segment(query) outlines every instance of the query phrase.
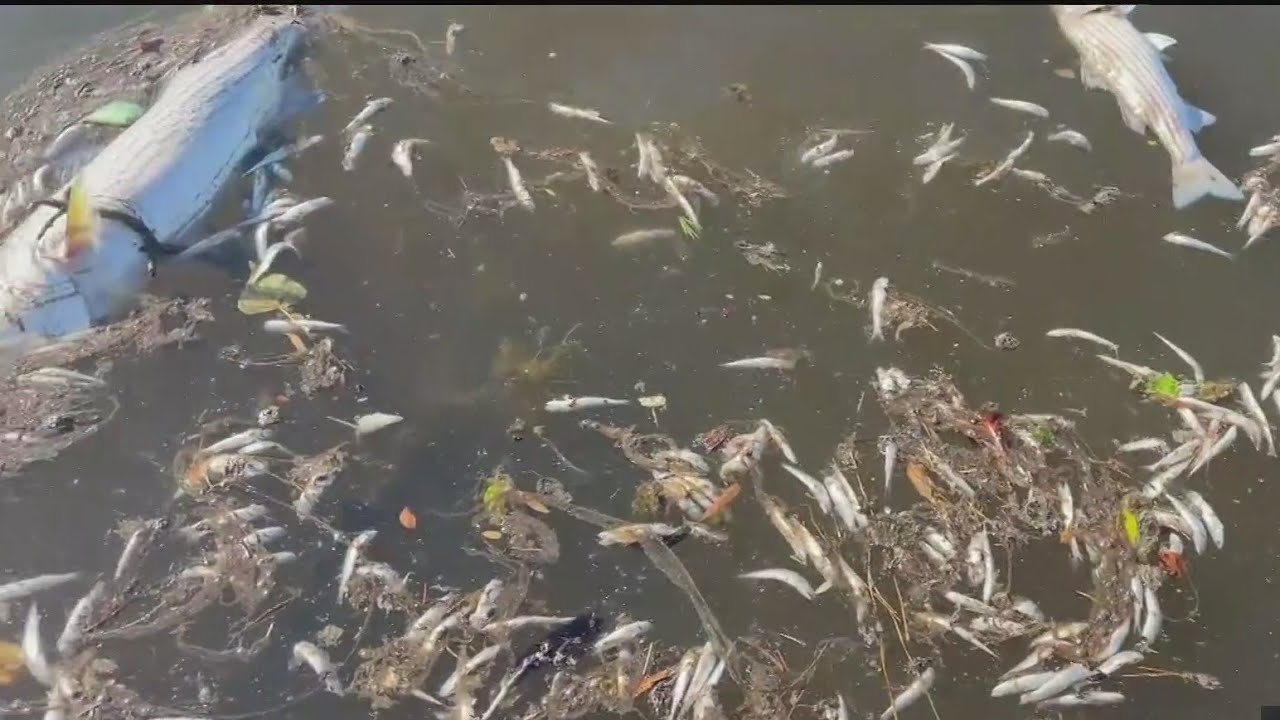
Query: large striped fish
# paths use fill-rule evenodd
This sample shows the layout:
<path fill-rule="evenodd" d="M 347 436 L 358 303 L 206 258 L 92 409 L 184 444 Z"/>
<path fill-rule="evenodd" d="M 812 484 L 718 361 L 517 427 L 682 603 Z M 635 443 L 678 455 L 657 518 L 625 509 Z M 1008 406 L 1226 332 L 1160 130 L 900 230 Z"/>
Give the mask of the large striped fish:
<path fill-rule="evenodd" d="M 238 37 L 171 76 L 153 106 L 90 161 L 63 193 L 62 207 L 37 206 L 0 241 L 0 347 L 17 346 L 74 333 L 115 320 L 130 309 L 149 278 L 149 258 L 178 251 L 198 238 L 199 224 L 225 190 L 241 177 L 243 162 L 292 115 L 316 102 L 302 62 L 311 28 L 301 19 L 285 14 L 265 14 L 256 18 Z M 78 216 L 91 210 L 92 222 Z"/>
<path fill-rule="evenodd" d="M 1241 190 L 1202 155 L 1192 134 L 1216 121 L 1214 116 L 1184 101 L 1164 66 L 1159 50 L 1153 41 L 1135 28 L 1128 17 L 1135 5 L 1052 5 L 1052 10 L 1062 32 L 1080 56 L 1082 82 L 1088 88 L 1106 89 L 1116 96 L 1125 125 L 1143 135 L 1149 128 L 1164 146 L 1172 162 L 1172 194 L 1174 206 L 1180 209 L 1208 196 L 1237 201 L 1244 200 Z"/>

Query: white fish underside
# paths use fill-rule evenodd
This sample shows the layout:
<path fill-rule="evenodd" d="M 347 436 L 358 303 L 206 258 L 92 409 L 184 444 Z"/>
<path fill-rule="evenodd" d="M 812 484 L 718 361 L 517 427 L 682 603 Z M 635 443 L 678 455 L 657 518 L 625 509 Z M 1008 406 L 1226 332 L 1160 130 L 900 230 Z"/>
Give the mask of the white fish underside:
<path fill-rule="evenodd" d="M 1192 133 L 1214 122 L 1213 116 L 1186 103 L 1181 97 L 1154 44 L 1133 26 L 1124 12 L 1108 9 L 1082 11 L 1079 6 L 1055 5 L 1053 9 L 1061 31 L 1080 56 L 1082 79 L 1086 87 L 1106 89 L 1115 95 L 1126 123 L 1134 132 L 1143 133 L 1149 128 L 1158 138 L 1168 153 L 1173 165 L 1173 199 L 1175 207 L 1182 208 L 1210 195 L 1231 200 L 1244 200 L 1240 190 L 1201 155 Z"/>
<path fill-rule="evenodd" d="M 298 78 L 290 66 L 307 28 L 284 17 L 263 16 L 233 41 L 173 75 L 151 108 L 96 156 L 82 171 L 83 184 L 95 208 L 127 209 L 143 221 L 163 245 L 180 246 L 196 239 L 198 223 L 240 172 L 242 164 L 290 101 L 289 91 Z M 114 320 L 129 310 L 149 279 L 147 257 L 140 252 L 138 234 L 118 222 L 101 219 L 98 246 L 62 267 L 37 256 L 39 247 L 47 254 L 65 234 L 65 217 L 58 217 L 41 239 L 40 230 L 59 213 L 50 207 L 38 207 L 0 244 L 0 310 L 8 315 L 0 328 L 0 343 L 23 340 L 22 335 L 56 337 Z"/>

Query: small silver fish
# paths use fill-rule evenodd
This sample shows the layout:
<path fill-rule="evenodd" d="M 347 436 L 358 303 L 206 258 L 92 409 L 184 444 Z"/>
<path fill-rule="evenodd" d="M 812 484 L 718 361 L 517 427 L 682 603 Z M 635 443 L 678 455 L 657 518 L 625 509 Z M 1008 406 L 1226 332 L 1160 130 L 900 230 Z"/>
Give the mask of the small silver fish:
<path fill-rule="evenodd" d="M 898 447 L 894 441 L 890 440 L 882 444 L 881 450 L 884 456 L 884 501 L 887 505 L 890 494 L 891 486 L 895 467 Z"/>
<path fill-rule="evenodd" d="M 1171 244 L 1213 254 L 1229 259 L 1234 259 L 1234 255 L 1229 252 L 1203 241 L 1197 239 L 1183 233 L 1175 232 L 1170 232 L 1163 236 L 1164 241 Z"/>
<path fill-rule="evenodd" d="M 363 152 L 373 132 L 370 126 L 366 125 L 361 127 L 353 133 L 345 149 L 341 164 L 344 171 L 354 171 L 358 159 Z"/>
<path fill-rule="evenodd" d="M 932 686 L 936 678 L 936 672 L 933 667 L 929 667 L 919 674 L 915 680 L 894 697 L 889 707 L 879 716 L 879 720 L 888 720 L 920 699 Z"/>
<path fill-rule="evenodd" d="M 870 295 L 870 303 L 872 326 L 871 339 L 884 341 L 883 326 L 883 317 L 887 296 L 889 281 L 887 277 L 879 277 L 874 281 Z"/>
<path fill-rule="evenodd" d="M 1048 680 L 1035 690 L 1021 696 L 1018 704 L 1023 705 L 1040 702 L 1080 683 L 1093 674 L 1093 670 L 1080 663 L 1074 663 L 1057 672 Z"/>
<path fill-rule="evenodd" d="M 377 535 L 377 531 L 370 529 L 357 534 L 351 541 L 345 554 L 339 577 L 338 596 L 338 603 L 341 604 L 345 596 L 348 585 L 353 574 L 358 560 L 364 548 L 368 546 Z"/>
<path fill-rule="evenodd" d="M 1173 494 L 1165 494 L 1168 500 L 1189 531 L 1194 546 L 1198 554 L 1203 554 L 1207 546 L 1208 540 L 1208 535 L 1198 515 L 1194 512 L 1184 503 Z"/>
<path fill-rule="evenodd" d="M 21 642 L 22 658 L 31 676 L 46 687 L 53 687 L 58 678 L 44 651 L 40 630 L 40 615 L 37 603 L 31 602 L 25 622 Z"/>
<path fill-rule="evenodd" d="M 760 369 L 789 371 L 794 370 L 797 364 L 797 357 L 790 355 L 781 356 L 765 355 L 721 363 L 719 367 L 727 369 Z"/>
<path fill-rule="evenodd" d="M 466 29 L 465 25 L 454 22 L 447 27 L 445 35 L 445 48 L 447 56 L 452 56 L 456 50 L 457 39 Z"/>
<path fill-rule="evenodd" d="M 81 573 L 73 572 L 71 573 L 46 574 L 14 581 L 0 585 L 0 603 L 21 599 L 67 583 L 79 578 Z"/>
<path fill-rule="evenodd" d="M 1269 157 L 1280 153 L 1280 141 L 1273 141 L 1262 145 L 1253 147 L 1249 151 L 1250 157 Z"/>
<path fill-rule="evenodd" d="M 839 136 L 833 133 L 825 140 L 813 146 L 804 152 L 800 158 L 800 163 L 806 165 L 810 165 L 818 158 L 833 152 L 839 140 Z"/>
<path fill-rule="evenodd" d="M 818 503 L 824 514 L 829 514 L 833 511 L 831 499 L 824 485 L 818 480 L 801 469 L 784 461 L 782 467 L 790 474 L 804 484 L 810 496 Z"/>
<path fill-rule="evenodd" d="M 1116 450 L 1119 453 L 1126 453 L 1148 451 L 1152 451 L 1167 454 L 1169 451 L 1168 443 L 1163 439 L 1154 437 L 1146 437 L 1133 440 L 1118 446 Z"/>
<path fill-rule="evenodd" d="M 974 70 L 966 58 L 975 59 L 979 58 L 985 60 L 986 55 L 964 48 L 968 52 L 961 54 L 955 54 L 949 50 L 960 48 L 964 46 L 952 45 L 946 45 L 926 43 L 924 48 L 933 51 L 954 65 L 962 72 L 968 89 L 973 90 L 976 83 L 976 78 Z"/>
<path fill-rule="evenodd" d="M 260 214 L 237 224 L 233 229 L 237 229 L 260 224 L 268 221 L 281 228 L 296 224 L 312 213 L 329 207 L 334 204 L 333 199 L 326 197 L 318 197 L 287 207 L 267 208 Z"/>
<path fill-rule="evenodd" d="M 842 162 L 854 156 L 855 152 L 852 148 L 848 148 L 825 155 L 815 159 L 811 162 L 811 166 L 816 169 L 824 168 L 839 162 Z"/>
<path fill-rule="evenodd" d="M 815 592 L 811 584 L 797 572 L 788 569 L 778 568 L 766 569 L 739 574 L 739 577 L 745 579 L 770 580 L 784 583 L 792 588 L 803 597 L 808 600 L 814 600 Z"/>
<path fill-rule="evenodd" d="M 1198 492 L 1191 490 L 1184 492 L 1184 497 L 1196 511 L 1205 528 L 1217 548 L 1222 549 L 1224 545 L 1224 526 L 1214 510 Z"/>
<path fill-rule="evenodd" d="M 564 396 L 564 397 L 546 402 L 544 406 L 545 411 L 551 413 L 561 413 L 603 408 L 616 407 L 629 405 L 633 402 L 628 399 L 619 399 L 603 397 L 587 396 L 576 397 Z"/>
<path fill-rule="evenodd" d="M 485 665 L 493 661 L 504 646 L 500 644 L 495 644 L 484 648 L 459 665 L 451 676 L 445 680 L 437 691 L 437 695 L 441 697 L 452 697 L 460 681 L 468 677 Z"/>
<path fill-rule="evenodd" d="M 1131 620 L 1126 618 L 1121 624 L 1114 629 L 1108 639 L 1107 644 L 1099 649 L 1092 657 L 1092 661 L 1096 663 L 1104 662 L 1119 652 L 1130 632 L 1131 628 Z"/>
<path fill-rule="evenodd" d="M 698 650 L 691 648 L 684 653 L 678 664 L 678 668 L 670 700 L 670 709 L 666 720 L 675 720 L 679 709 L 684 705 L 690 684 L 693 678 L 695 667 L 700 654 Z"/>
<path fill-rule="evenodd" d="M 484 628 L 483 632 L 490 634 L 498 633 L 530 627 L 545 627 L 549 628 L 567 624 L 576 618 L 573 616 L 521 616 L 491 623 Z"/>
<path fill-rule="evenodd" d="M 505 588 L 505 583 L 501 580 L 495 578 L 487 583 L 481 591 L 474 610 L 468 617 L 468 622 L 473 629 L 482 630 L 493 618 L 497 611 L 497 602 Z"/>
<path fill-rule="evenodd" d="M 344 132 L 351 133 L 365 125 L 365 123 L 375 115 L 383 111 L 392 104 L 393 100 L 388 97 L 383 97 L 368 101 L 364 108 L 352 118 L 352 120 L 344 127 Z"/>
<path fill-rule="evenodd" d="M 1112 705 L 1124 702 L 1126 698 L 1122 693 L 1111 691 L 1088 690 L 1075 694 L 1066 694 L 1040 702 L 1036 707 L 1040 709 L 1058 709 L 1067 708 Z"/>
<path fill-rule="evenodd" d="M 583 151 L 578 154 L 580 164 L 586 174 L 589 187 L 594 192 L 600 192 L 602 185 L 599 172 L 598 167 L 588 152 Z"/>
<path fill-rule="evenodd" d="M 1163 621 L 1163 615 L 1155 589 L 1144 583 L 1143 587 L 1144 595 L 1145 618 L 1143 622 L 1140 635 L 1147 649 L 1154 644 L 1160 633 Z"/>
<path fill-rule="evenodd" d="M 270 333 L 279 334 L 302 334 L 309 335 L 314 332 L 330 332 L 347 333 L 347 327 L 342 324 L 307 318 L 295 318 L 290 320 L 276 319 L 264 321 L 263 330 Z"/>
<path fill-rule="evenodd" d="M 304 151 L 324 140 L 324 135 L 313 135 L 299 140 L 269 153 L 243 173 L 246 177 L 268 167 L 300 154 Z"/>
<path fill-rule="evenodd" d="M 625 249 L 645 245 L 658 240 L 672 240 L 678 237 L 678 232 L 669 228 L 651 228 L 631 231 L 618 236 L 610 242 L 614 248 Z"/>
<path fill-rule="evenodd" d="M 417 147 L 431 144 L 429 140 L 418 138 L 408 138 L 397 141 L 393 146 L 391 153 L 391 161 L 408 180 L 413 178 L 413 151 Z"/>
<path fill-rule="evenodd" d="M 1054 671 L 1045 671 L 1019 676 L 999 683 L 991 691 L 990 696 L 994 698 L 1026 693 L 1036 690 L 1058 673 Z"/>
<path fill-rule="evenodd" d="M 1028 132 L 1027 136 L 1020 145 L 1011 150 L 1001 162 L 992 170 L 974 181 L 974 186 L 978 187 L 1001 177 L 1011 169 L 1019 158 L 1027 151 L 1034 139 L 1034 132 Z"/>
<path fill-rule="evenodd" d="M 1267 445 L 1267 454 L 1273 458 L 1277 455 L 1274 437 L 1270 423 L 1256 397 L 1247 383 L 1242 382 L 1236 387 L 1242 403 L 1260 428 Z"/>
<path fill-rule="evenodd" d="M 1047 136 L 1047 140 L 1053 142 L 1064 142 L 1090 153 L 1092 149 L 1091 144 L 1087 137 L 1081 133 L 1077 131 L 1069 129 L 1063 129 Z"/>
<path fill-rule="evenodd" d="M 634 641 L 643 635 L 647 634 L 653 627 L 652 621 L 641 621 L 630 622 L 615 629 L 599 639 L 594 646 L 595 651 L 602 654 L 608 650 Z"/>
<path fill-rule="evenodd" d="M 603 124 L 612 124 L 612 122 L 602 116 L 598 111 L 593 109 L 576 107 L 554 102 L 548 102 L 548 109 L 553 113 L 563 117 L 587 120 Z"/>
<path fill-rule="evenodd" d="M 1126 666 L 1141 662 L 1144 657 L 1142 653 L 1131 650 L 1127 650 L 1116 653 L 1098 666 L 1097 671 L 1104 675 L 1109 676 Z"/>
<path fill-rule="evenodd" d="M 1205 381 L 1205 375 L 1203 369 L 1196 359 L 1187 352 L 1160 334 L 1153 331 L 1153 334 L 1183 360 L 1193 372 L 1194 378 L 1197 384 L 1203 384 Z"/>
<path fill-rule="evenodd" d="M 327 691 L 338 696 L 344 696 L 344 691 L 341 681 L 333 667 L 327 653 L 309 641 L 299 641 L 293 647 L 289 666 L 293 669 L 305 664 L 320 678 Z"/>
<path fill-rule="evenodd" d="M 965 136 L 955 139 L 951 138 L 955 123 L 947 123 L 940 128 L 932 144 L 922 153 L 913 158 L 913 166 L 927 166 L 943 162 L 954 155 L 956 150 L 965 140 Z"/>
<path fill-rule="evenodd" d="M 56 647 L 60 656 L 69 657 L 77 650 L 84 636 L 85 629 L 103 597 L 106 586 L 105 582 L 100 581 L 91 588 L 89 592 L 78 600 L 68 615 L 63 630 L 56 643 Z"/>
<path fill-rule="evenodd" d="M 118 560 L 113 577 L 114 582 L 121 586 L 129 585 L 140 562 L 163 525 L 163 520 L 150 520 L 131 534 Z"/>
<path fill-rule="evenodd" d="M 528 190 L 523 181 L 522 175 L 510 157 L 503 155 L 502 160 L 507 172 L 510 187 L 519 205 L 526 210 L 533 211 L 537 208 Z"/>
<path fill-rule="evenodd" d="M 1049 111 L 1042 106 L 1031 102 L 1013 99 L 993 97 L 989 99 L 991 103 L 1009 109 L 1043 118 L 1049 118 Z"/>
<path fill-rule="evenodd" d="M 937 53 L 949 55 L 966 60 L 982 62 L 987 60 L 988 56 L 981 52 L 960 44 L 938 43 L 925 43 L 923 48 L 933 51 Z"/>

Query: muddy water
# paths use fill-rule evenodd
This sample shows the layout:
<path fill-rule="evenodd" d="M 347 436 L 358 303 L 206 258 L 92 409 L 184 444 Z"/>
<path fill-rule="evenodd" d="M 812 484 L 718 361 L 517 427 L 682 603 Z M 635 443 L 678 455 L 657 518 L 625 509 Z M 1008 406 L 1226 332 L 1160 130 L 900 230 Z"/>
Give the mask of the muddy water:
<path fill-rule="evenodd" d="M 284 443 L 304 452 L 342 439 L 342 428 L 323 418 L 375 409 L 402 413 L 405 426 L 369 441 L 367 451 L 393 468 L 355 471 L 335 494 L 340 529 L 380 528 L 378 558 L 446 584 L 478 587 L 495 569 L 463 550 L 477 541 L 464 519 L 432 516 L 466 499 L 477 479 L 502 461 L 527 484 L 539 473 L 562 478 L 581 502 L 624 515 L 639 476 L 602 439 L 577 429 L 575 417 L 541 416 L 535 409 L 550 392 L 634 397 L 637 383 L 670 399 L 660 427 L 683 441 L 723 420 L 766 416 L 787 429 L 805 465 L 817 470 L 851 428 L 873 439 L 885 421 L 864 392 L 877 364 L 952 372 L 969 398 L 1027 412 L 1085 411 L 1079 427 L 1100 453 L 1116 438 L 1166 433 L 1171 420 L 1126 392 L 1126 379 L 1100 365 L 1086 348 L 1041 337 L 1050 326 L 1086 327 L 1118 342 L 1126 359 L 1180 372 L 1150 331 L 1160 331 L 1196 355 L 1211 375 L 1251 379 L 1270 351 L 1268 311 L 1280 298 L 1272 279 L 1280 248 L 1265 241 L 1236 263 L 1161 244 L 1160 235 L 1175 229 L 1235 250 L 1245 238 L 1230 229 L 1239 207 L 1208 201 L 1176 214 L 1169 206 L 1168 157 L 1123 127 L 1113 99 L 1054 73 L 1075 63 L 1046 10 L 1035 8 L 422 8 L 367 8 L 355 12 L 369 26 L 409 28 L 436 39 L 452 19 L 468 25 L 450 71 L 493 102 L 448 103 L 415 96 L 389 82 L 378 55 L 350 57 L 360 79 L 329 72 L 330 102 L 307 130 L 334 133 L 370 94 L 396 97 L 355 172 L 339 170 L 340 147 L 327 142 L 296 165 L 296 193 L 334 197 L 338 208 L 311 228 L 304 260 L 286 269 L 313 289 L 306 310 L 353 328 L 341 345 L 359 370 L 359 398 L 297 402 Z M 231 342 L 262 355 L 282 348 L 233 310 L 237 282 L 214 268 L 165 273 L 158 289 L 217 297 L 220 318 L 205 343 L 118 367 L 124 409 L 101 434 L 0 489 L 0 566 L 15 573 L 110 568 L 120 544 L 108 531 L 123 517 L 155 514 L 173 493 L 166 469 L 178 436 L 205 414 L 247 413 L 296 377 L 283 369 L 237 370 L 214 355 Z M 1228 524 L 1227 550 L 1191 560 L 1191 588 L 1170 596 L 1165 635 L 1149 665 L 1213 673 L 1224 687 L 1213 693 L 1171 680 L 1129 680 L 1130 703 L 1098 717 L 1253 717 L 1262 702 L 1280 702 L 1277 615 L 1274 463 L 1242 445 L 1194 481 Z M 703 234 L 683 263 L 665 244 L 624 254 L 608 244 L 621 231 L 675 223 L 674 213 L 632 213 L 577 186 L 538 200 L 538 210 L 452 225 L 431 214 L 386 158 L 395 139 L 414 136 L 434 141 L 418 163 L 419 192 L 443 202 L 465 188 L 500 189 L 506 178 L 487 140 L 492 136 L 590 149 L 603 164 L 627 169 L 633 129 L 655 121 L 679 123 L 726 166 L 747 167 L 782 184 L 792 197 L 749 213 L 728 203 L 705 214 Z M 1136 13 L 1138 26 L 1178 37 L 1170 65 L 1184 95 L 1220 118 L 1200 139 L 1205 154 L 1231 176 L 1249 168 L 1246 150 L 1277 131 L 1280 102 L 1272 94 L 1271 8 L 1151 8 Z M 559 612 L 591 607 L 654 619 L 663 641 L 689 640 L 699 629 L 682 598 L 638 556 L 597 548 L 588 529 L 560 518 L 564 559 L 535 583 L 534 595 Z M 854 632 L 839 610 L 805 608 L 785 592 L 737 586 L 733 572 L 785 562 L 781 542 L 746 512 L 730 550 L 688 546 L 680 551 L 731 635 L 757 626 L 791 634 L 810 648 L 790 647 L 791 662 L 804 664 L 815 640 Z M 1016 182 L 975 190 L 969 168 L 948 167 L 927 187 L 910 164 L 920 135 L 949 120 L 969 134 L 966 157 L 995 161 L 1031 128 L 1041 136 L 1061 123 L 1088 134 L 1094 154 L 1037 142 L 1022 163 L 1085 195 L 1092 185 L 1114 185 L 1133 197 L 1088 216 Z M 953 327 L 906 333 L 901 343 L 868 344 L 865 315 L 808 289 L 819 260 L 828 275 L 865 288 L 878 276 L 950 310 L 981 340 L 1009 331 L 1023 341 L 1015 352 L 989 351 Z M 137 14 L 134 10 L 0 8 L 1 85 L 10 86 L 61 47 Z M 489 367 L 502 338 L 533 344 L 544 325 L 553 340 L 572 328 L 586 350 L 533 401 L 494 390 Z M 204 668 L 182 659 L 175 703 L 190 703 L 198 672 L 238 711 L 266 707 L 305 681 L 284 673 L 284 649 L 274 648 L 253 668 Z M 1011 703 L 987 699 L 987 689 L 1023 646 L 1014 642 L 1001 663 L 949 652 L 933 699 L 940 717 L 1025 717 Z M 329 600 L 339 552 L 327 543 L 306 549 L 297 578 L 312 594 L 276 626 L 283 638 L 300 638 L 328 622 L 354 623 Z M 1014 587 L 1065 619 L 1085 612 L 1087 577 L 1072 576 L 1066 553 L 1054 548 L 1015 569 Z M 797 149 L 811 126 L 864 128 L 854 159 L 824 172 L 801 168 Z M 884 707 L 883 680 L 849 661 L 822 676 L 813 700 L 842 690 L 862 715 Z M 787 345 L 809 349 L 814 360 L 789 377 L 726 374 L 716 363 Z M 972 94 L 953 67 L 918 48 L 923 41 L 962 42 L 986 51 L 992 59 Z M 780 276 L 746 264 L 732 245 L 738 240 L 779 245 L 794 271 Z M 533 437 L 514 442 L 505 431 L 516 417 L 539 425 L 589 477 L 566 471 Z M 547 115 L 546 99 L 597 108 L 617 124 L 609 128 Z M 986 103 L 989 94 L 1031 100 L 1051 109 L 1052 122 L 1033 121 Z M 1000 290 L 931 269 L 934 261 L 1013 278 L 1015 287 Z M 142 646 L 121 651 L 140 667 L 168 667 L 172 657 Z M 326 700 L 301 706 L 307 716 L 338 717 L 362 710 Z M 401 532 L 394 517 L 405 505 L 420 512 L 418 532 Z M 752 101 L 739 103 L 723 91 L 730 83 L 746 84 Z M 635 410 L 613 414 L 621 423 L 652 424 Z M 797 503 L 801 489 L 779 479 L 773 485 Z M 1065 230 L 1066 240 L 1046 246 L 1034 238 Z M 44 602 L 65 609 L 75 598 L 54 595 Z M 902 716 L 930 717 L 924 704 Z"/>

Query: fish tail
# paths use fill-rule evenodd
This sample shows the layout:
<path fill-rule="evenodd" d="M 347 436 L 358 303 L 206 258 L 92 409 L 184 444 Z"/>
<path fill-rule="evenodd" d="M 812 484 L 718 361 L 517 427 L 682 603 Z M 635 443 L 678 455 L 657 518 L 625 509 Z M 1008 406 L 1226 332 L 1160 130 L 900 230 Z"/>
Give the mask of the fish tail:
<path fill-rule="evenodd" d="M 1226 200 L 1240 201 L 1244 199 L 1242 192 L 1235 184 L 1205 158 L 1201 156 L 1176 166 L 1172 170 L 1173 200 L 1174 208 L 1181 209 L 1211 195 Z"/>

